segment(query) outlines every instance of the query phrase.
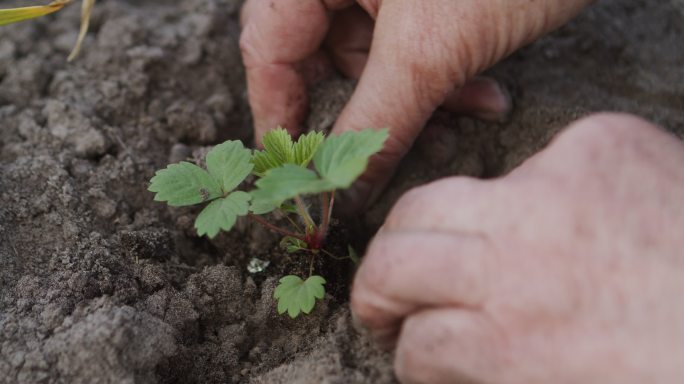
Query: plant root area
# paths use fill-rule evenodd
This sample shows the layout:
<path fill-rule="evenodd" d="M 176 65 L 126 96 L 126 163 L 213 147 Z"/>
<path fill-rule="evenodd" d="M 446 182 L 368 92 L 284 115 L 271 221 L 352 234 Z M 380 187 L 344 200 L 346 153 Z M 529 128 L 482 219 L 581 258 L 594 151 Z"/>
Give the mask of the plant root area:
<path fill-rule="evenodd" d="M 393 383 L 392 358 L 352 325 L 347 301 L 353 266 L 343 261 L 317 260 L 316 271 L 328 279 L 326 296 L 309 315 L 294 320 L 277 314 L 272 292 L 281 275 L 308 269 L 308 257 L 283 254 L 277 236 L 246 220 L 211 241 L 196 236 L 193 226 L 197 208 L 175 209 L 154 201 L 147 189 L 149 178 L 168 163 L 201 157 L 211 145 L 233 138 L 252 143 L 251 122 L 238 43 L 240 0 L 104 0 L 97 3 L 82 55 L 72 64 L 65 63 L 79 26 L 79 5 L 44 19 L 0 28 L 0 347 L 0 383 Z M 385 194 L 373 208 L 351 221 L 335 220 L 327 248 L 344 257 L 348 243 L 361 252 L 398 197 L 407 189 L 451 174 L 487 178 L 505 174 L 540 149 L 566 124 L 593 111 L 615 110 L 636 113 L 671 130 L 680 137 L 684 136 L 684 3 L 678 0 L 604 0 L 591 7 L 570 24 L 514 54 L 487 72 L 506 86 L 516 105 L 508 120 L 491 124 L 437 110 Z M 354 82 L 335 75 L 313 87 L 308 129 L 328 130 L 354 88 Z M 252 258 L 271 261 L 263 272 L 249 273 L 247 266 Z M 7 7 L 25 2 L 5 1 Z"/>

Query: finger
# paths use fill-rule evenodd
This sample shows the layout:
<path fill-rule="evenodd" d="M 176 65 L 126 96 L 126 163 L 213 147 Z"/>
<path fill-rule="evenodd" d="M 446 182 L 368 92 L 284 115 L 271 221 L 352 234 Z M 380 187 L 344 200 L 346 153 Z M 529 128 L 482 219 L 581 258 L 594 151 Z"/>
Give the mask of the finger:
<path fill-rule="evenodd" d="M 504 121 L 509 115 L 512 110 L 512 100 L 509 92 L 495 80 L 487 77 L 475 77 L 469 81 L 461 88 L 453 91 L 448 94 L 441 106 L 451 112 L 469 115 L 485 121 Z"/>
<path fill-rule="evenodd" d="M 383 2 L 378 14 L 369 61 L 352 99 L 343 111 L 334 128 L 335 132 L 368 128 L 390 127 L 390 137 L 383 150 L 371 160 L 367 172 L 348 194 L 348 199 L 360 200 L 351 209 L 360 210 L 380 194 L 399 161 L 408 150 L 429 116 L 451 90 L 510 53 L 515 49 L 568 20 L 592 0 L 565 2 L 558 0 L 531 3 L 523 0 L 502 2 L 497 1 L 468 6 L 449 0 L 426 2 Z M 481 22 L 481 20 L 495 20 L 495 24 Z"/>
<path fill-rule="evenodd" d="M 360 78 L 367 61 L 374 29 L 374 21 L 367 12 L 358 6 L 353 6 L 338 12 L 334 15 L 325 44 L 331 58 L 336 68 L 346 76 L 353 79 Z"/>
<path fill-rule="evenodd" d="M 353 79 L 357 79 L 361 77 L 367 61 L 374 29 L 374 19 L 359 6 L 353 6 L 336 13 L 331 23 L 329 32 L 325 42 L 326 48 L 336 68 L 346 76 Z M 486 77 L 476 77 L 465 84 L 462 88 L 454 90 L 447 95 L 441 107 L 453 112 L 470 115 L 488 121 L 502 121 L 507 117 L 512 108 L 511 96 L 496 80 Z"/>
<path fill-rule="evenodd" d="M 248 95 L 254 117 L 255 133 L 258 141 L 265 132 L 279 125 L 286 127 L 291 133 L 298 134 L 299 125 L 305 115 L 308 103 L 305 79 L 299 71 L 297 64 L 314 54 L 319 47 L 328 29 L 328 7 L 335 8 L 349 4 L 348 0 L 303 1 L 299 0 L 250 0 L 245 6 L 242 16 L 243 30 L 240 40 L 240 46 L 247 73 Z"/>
<path fill-rule="evenodd" d="M 308 86 L 314 85 L 319 82 L 329 77 L 333 74 L 333 68 L 332 63 L 328 55 L 324 51 L 320 50 L 308 57 L 297 66 L 298 72 L 302 74 L 307 85 Z"/>
<path fill-rule="evenodd" d="M 506 349 L 505 339 L 491 321 L 483 313 L 451 308 L 440 308 L 421 311 L 411 316 L 404 322 L 397 346 L 394 365 L 397 377 L 403 383 L 464 383 L 501 382 L 506 365 L 504 356 Z M 509 376 L 503 381 L 514 382 L 513 378 Z"/>
<path fill-rule="evenodd" d="M 435 7 L 442 5 L 453 8 L 450 1 L 440 1 L 434 4 L 425 2 L 384 2 L 377 16 L 371 51 L 368 62 L 354 94 L 337 121 L 333 129 L 334 133 L 371 128 L 389 128 L 390 136 L 382 151 L 371 159 L 367 171 L 348 194 L 348 200 L 357 200 L 356 210 L 363 208 L 366 202 L 374 199 L 391 177 L 397 164 L 409 149 L 428 118 L 443 101 L 446 94 L 453 89 L 454 84 L 463 82 L 453 76 L 446 54 L 442 54 L 441 40 L 446 38 L 436 29 L 426 27 L 424 22 L 434 17 Z M 452 24 L 445 20 L 445 25 Z"/>
<path fill-rule="evenodd" d="M 564 174 L 564 178 L 571 177 L 578 180 L 586 178 L 588 172 L 595 173 L 597 178 L 606 179 L 607 167 L 612 168 L 616 164 L 626 163 L 637 154 L 644 154 L 646 158 L 665 158 L 671 163 L 678 164 L 676 158 L 680 157 L 682 144 L 680 140 L 673 140 L 673 136 L 661 128 L 636 116 L 620 113 L 598 113 L 583 118 L 571 124 L 562 132 L 544 149 L 524 163 L 525 167 L 520 167 L 511 173 L 511 177 L 517 177 L 541 170 Z M 633 170 L 633 167 L 621 168 L 621 172 L 610 172 L 610 176 L 615 177 L 623 174 L 625 170 Z M 643 174 L 652 174 L 651 171 Z"/>
<path fill-rule="evenodd" d="M 481 235 L 427 231 L 404 232 L 383 230 L 374 239 L 355 278 L 351 296 L 352 309 L 359 322 L 384 339 L 396 334 L 404 318 L 421 309 L 436 306 L 452 306 L 456 308 L 477 308 L 486 301 L 490 287 L 490 279 L 494 278 L 494 262 L 497 252 L 487 238 Z"/>
<path fill-rule="evenodd" d="M 385 221 L 383 228 L 390 230 L 422 230 L 470 232 L 490 231 L 509 225 L 505 217 L 514 217 L 512 210 L 517 210 L 516 205 L 511 202 L 512 193 L 507 183 L 503 180 L 482 180 L 466 177 L 452 177 L 443 179 L 412 189 L 403 195 L 393 207 Z"/>

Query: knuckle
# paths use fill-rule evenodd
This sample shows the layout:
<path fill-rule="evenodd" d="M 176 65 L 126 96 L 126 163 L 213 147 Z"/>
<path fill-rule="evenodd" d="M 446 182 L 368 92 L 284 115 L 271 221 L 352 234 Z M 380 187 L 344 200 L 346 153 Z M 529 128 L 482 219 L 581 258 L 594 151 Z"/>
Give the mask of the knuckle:
<path fill-rule="evenodd" d="M 401 382 L 429 382 L 425 376 L 429 371 L 429 359 L 435 355 L 428 349 L 430 342 L 429 338 L 430 332 L 426 332 L 425 324 L 419 320 L 418 316 L 413 316 L 406 319 L 404 322 L 396 351 L 394 363 L 394 369 L 397 376 Z"/>
<path fill-rule="evenodd" d="M 401 227 L 415 220 L 416 217 L 423 216 L 433 211 L 432 207 L 440 206 L 445 208 L 458 206 L 463 202 L 472 201 L 473 197 L 479 196 L 480 190 L 478 181 L 474 179 L 459 177 L 452 177 L 441 179 L 425 185 L 413 188 L 407 192 L 399 199 L 390 212 L 385 222 L 385 226 L 389 228 L 394 228 Z"/>
<path fill-rule="evenodd" d="M 385 221 L 385 227 L 389 229 L 397 228 L 411 222 L 414 215 L 419 214 L 422 210 L 426 186 L 423 186 L 414 188 L 403 194 L 391 210 Z"/>
<path fill-rule="evenodd" d="M 362 324 L 366 326 L 373 324 L 374 320 L 377 316 L 378 312 L 375 306 L 370 303 L 366 298 L 367 296 L 355 286 L 351 295 L 350 304 L 351 310 L 357 320 Z"/>
<path fill-rule="evenodd" d="M 372 324 L 379 311 L 377 298 L 382 295 L 384 280 L 382 277 L 385 276 L 388 268 L 388 258 L 390 254 L 387 249 L 387 244 L 381 236 L 373 241 L 355 278 L 352 290 L 350 302 L 351 307 L 358 319 L 367 324 Z"/>
<path fill-rule="evenodd" d="M 568 142 L 574 145 L 581 144 L 582 148 L 597 149 L 601 149 L 617 145 L 622 146 L 647 139 L 660 131 L 656 126 L 638 117 L 626 114 L 614 113 L 598 113 L 581 119 L 574 123 L 559 137 L 558 142 Z"/>
<path fill-rule="evenodd" d="M 240 36 L 239 41 L 239 46 L 245 66 L 248 68 L 252 66 L 256 59 L 257 55 L 257 50 L 255 46 L 252 29 L 252 24 L 247 23 L 245 26 Z"/>

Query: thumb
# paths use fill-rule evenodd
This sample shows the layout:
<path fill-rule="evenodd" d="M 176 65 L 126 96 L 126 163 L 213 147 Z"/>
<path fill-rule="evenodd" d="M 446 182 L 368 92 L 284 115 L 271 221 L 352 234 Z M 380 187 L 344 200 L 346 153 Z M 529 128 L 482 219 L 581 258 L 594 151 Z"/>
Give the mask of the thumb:
<path fill-rule="evenodd" d="M 352 98 L 341 114 L 333 129 L 333 133 L 370 128 L 390 128 L 390 137 L 383 150 L 370 161 L 367 171 L 346 194 L 347 208 L 358 211 L 377 198 L 393 174 L 396 166 L 412 145 L 427 120 L 449 93 L 464 84 L 467 80 L 526 43 L 557 27 L 575 15 L 593 0 L 546 0 L 535 2 L 524 0 L 494 0 L 475 2 L 467 2 L 448 0 L 428 1 L 383 1 L 379 10 L 367 65 Z"/>
<path fill-rule="evenodd" d="M 442 49 L 437 47 L 440 39 L 435 36 L 429 36 L 424 21 L 429 18 L 428 12 L 433 6 L 422 4 L 427 2 L 392 2 L 386 1 L 378 12 L 368 61 L 353 96 L 340 115 L 333 129 L 336 134 L 352 130 L 389 128 L 390 135 L 382 151 L 372 158 L 366 171 L 349 191 L 344 192 L 345 207 L 358 211 L 378 196 L 393 174 L 396 166 L 410 148 L 429 117 L 443 101 L 446 94 L 453 89 L 455 79 L 446 71 L 447 58 L 443 56 Z"/>
<path fill-rule="evenodd" d="M 425 309 L 407 318 L 403 325 L 395 355 L 394 368 L 398 379 L 403 383 L 464 383 L 519 382 L 519 373 L 510 366 L 510 358 L 507 354 L 508 347 L 498 327 L 489 316 L 481 312 L 464 309 L 446 307 L 446 308 Z"/>

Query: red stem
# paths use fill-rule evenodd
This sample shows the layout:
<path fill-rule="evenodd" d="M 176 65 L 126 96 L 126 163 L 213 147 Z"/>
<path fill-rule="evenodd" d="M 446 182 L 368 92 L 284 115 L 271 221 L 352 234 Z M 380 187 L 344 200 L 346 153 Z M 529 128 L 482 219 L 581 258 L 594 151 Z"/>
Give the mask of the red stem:
<path fill-rule="evenodd" d="M 278 227 L 272 224 L 260 217 L 251 213 L 248 216 L 253 220 L 257 222 L 267 228 L 278 233 L 298 239 L 302 241 L 306 241 L 304 237 L 300 235 Z"/>
<path fill-rule="evenodd" d="M 319 228 L 318 235 L 321 243 L 322 243 L 327 233 L 330 221 L 332 210 L 334 203 L 335 191 L 333 190 L 330 195 L 329 199 L 327 192 L 322 195 L 323 199 L 322 206 L 322 222 Z"/>

